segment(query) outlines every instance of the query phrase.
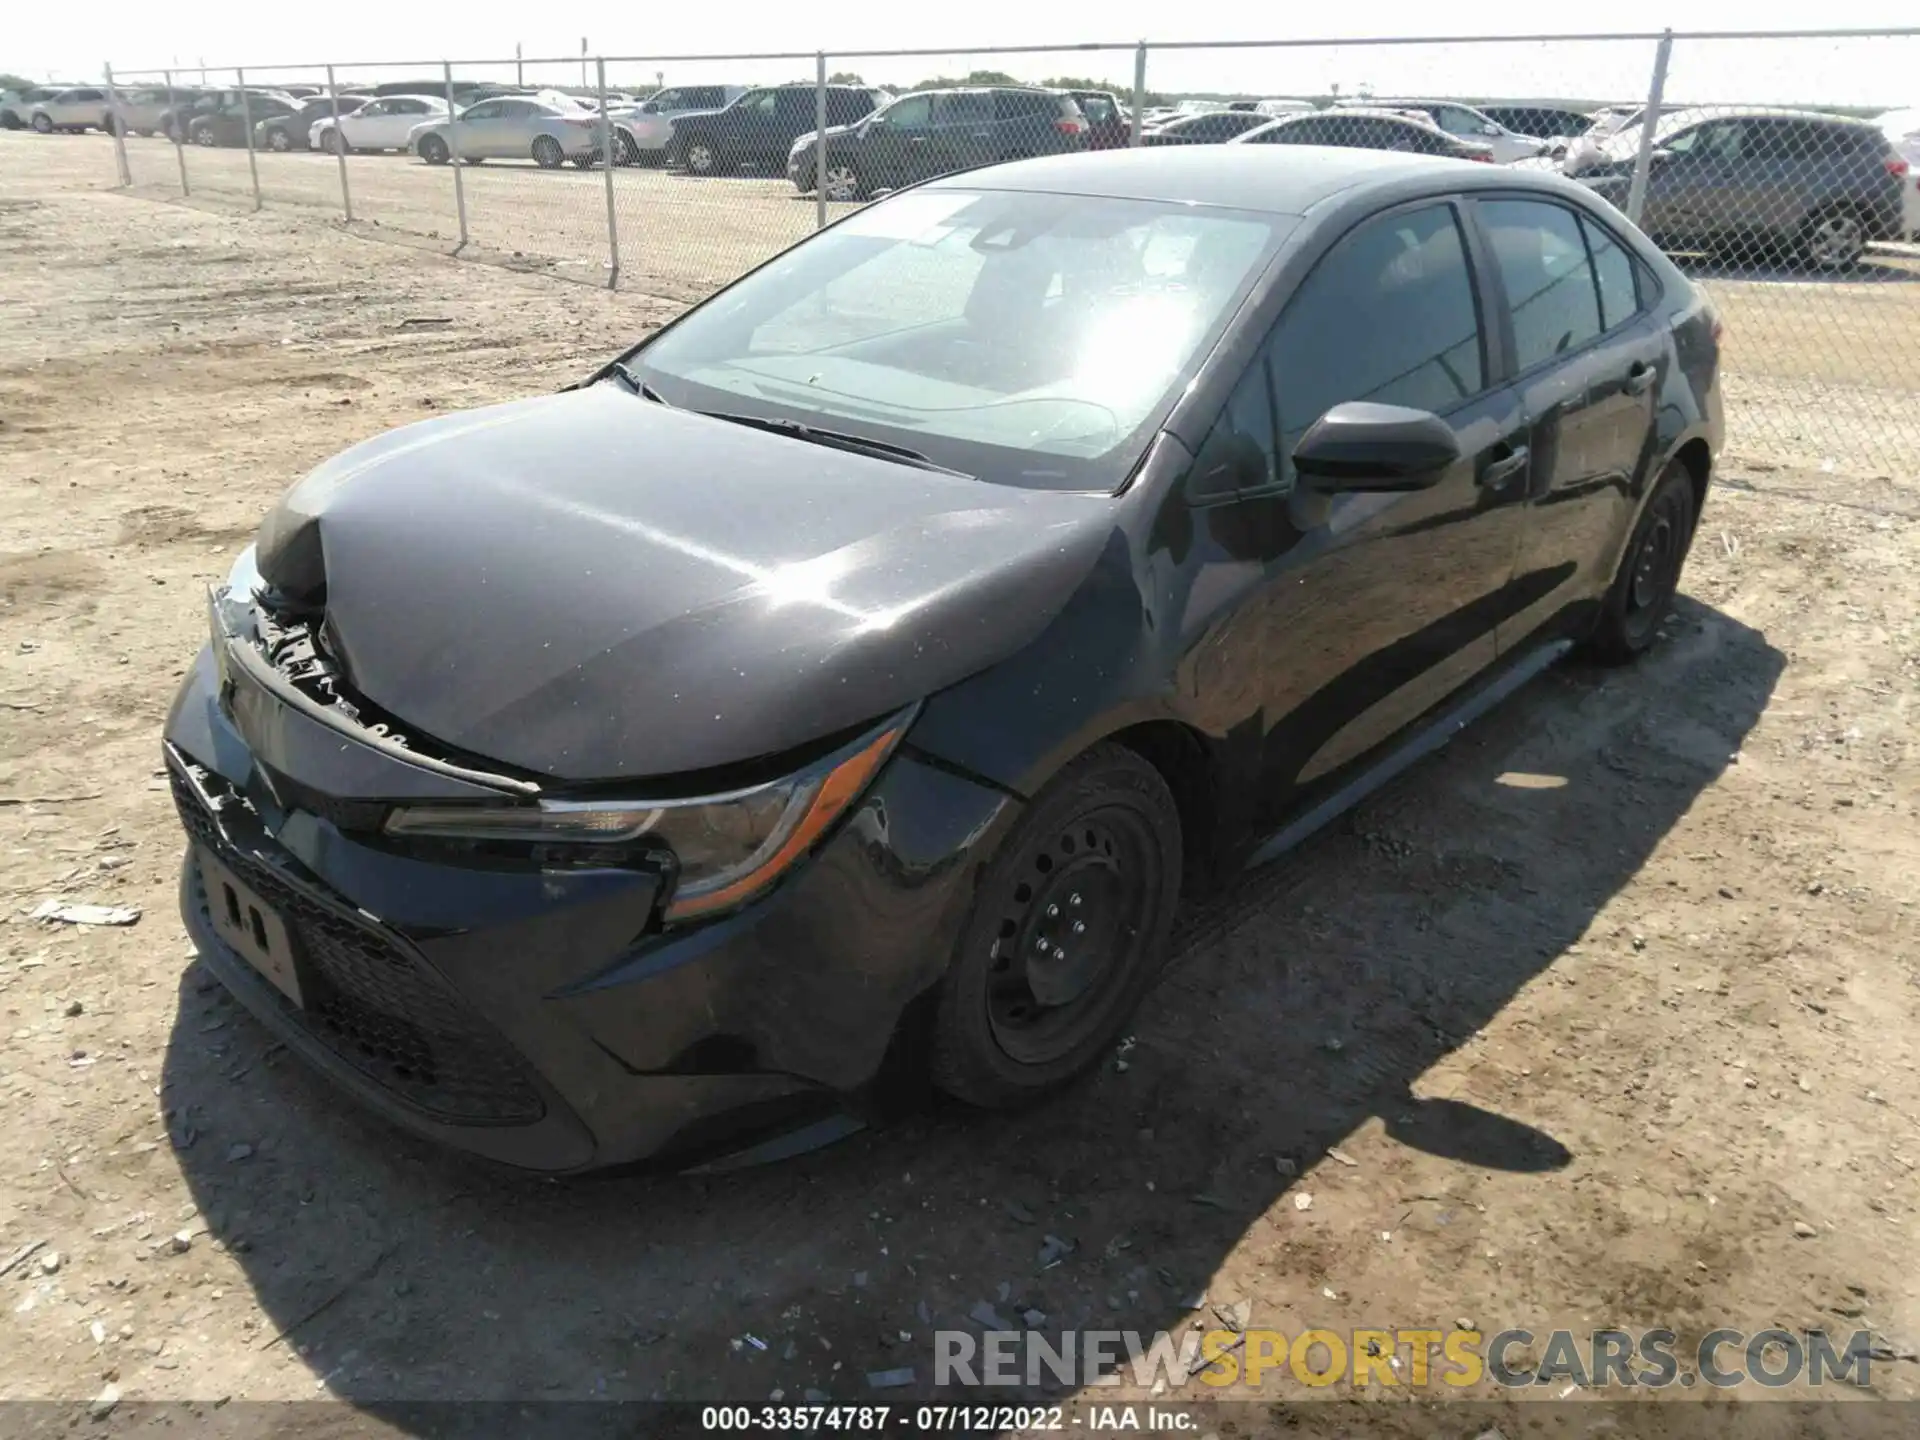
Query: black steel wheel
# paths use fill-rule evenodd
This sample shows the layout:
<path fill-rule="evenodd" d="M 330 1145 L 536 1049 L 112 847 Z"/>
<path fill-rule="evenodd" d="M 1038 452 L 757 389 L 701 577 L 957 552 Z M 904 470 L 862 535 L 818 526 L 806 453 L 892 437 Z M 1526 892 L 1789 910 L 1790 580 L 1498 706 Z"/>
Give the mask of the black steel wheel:
<path fill-rule="evenodd" d="M 1049 1094 L 1096 1063 L 1116 1040 L 1163 961 L 1179 888 L 1182 840 L 1177 809 L 1162 776 L 1138 754 L 1120 745 L 1103 743 L 1076 760 L 1036 799 L 982 877 L 936 1011 L 930 1069 L 935 1086 L 956 1098 L 987 1108 L 1013 1108 Z"/>
<path fill-rule="evenodd" d="M 1616 664 L 1631 660 L 1649 648 L 1670 611 L 1693 535 L 1695 512 L 1692 476 L 1677 460 L 1663 473 L 1641 513 L 1606 601 L 1590 646 L 1600 658 Z"/>

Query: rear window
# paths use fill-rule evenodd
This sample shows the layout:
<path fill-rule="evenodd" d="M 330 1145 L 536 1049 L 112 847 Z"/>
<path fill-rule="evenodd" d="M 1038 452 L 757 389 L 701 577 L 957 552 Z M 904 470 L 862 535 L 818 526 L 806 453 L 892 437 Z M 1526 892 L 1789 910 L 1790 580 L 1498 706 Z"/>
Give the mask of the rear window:
<path fill-rule="evenodd" d="M 1023 116 L 1042 115 L 1050 116 L 1061 113 L 1063 104 L 1072 104 L 1070 99 L 1044 92 L 1004 90 L 995 92 L 994 103 L 1000 118 L 1014 118 Z"/>

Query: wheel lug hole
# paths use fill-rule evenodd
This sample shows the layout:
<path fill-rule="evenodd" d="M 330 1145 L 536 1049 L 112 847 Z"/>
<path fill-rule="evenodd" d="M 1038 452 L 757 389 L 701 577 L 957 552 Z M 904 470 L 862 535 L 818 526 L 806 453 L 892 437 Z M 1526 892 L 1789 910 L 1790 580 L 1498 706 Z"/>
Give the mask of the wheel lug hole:
<path fill-rule="evenodd" d="M 1085 922 L 1076 920 L 1072 923 L 1071 933 L 1077 936 L 1085 934 L 1086 929 Z"/>
<path fill-rule="evenodd" d="M 1082 905 L 1083 901 L 1081 894 L 1077 892 L 1072 892 L 1068 898 L 1068 903 L 1070 907 L 1078 908 Z"/>
<path fill-rule="evenodd" d="M 1052 919 L 1058 918 L 1060 911 L 1057 905 L 1050 904 L 1047 908 L 1045 912 L 1047 918 Z"/>

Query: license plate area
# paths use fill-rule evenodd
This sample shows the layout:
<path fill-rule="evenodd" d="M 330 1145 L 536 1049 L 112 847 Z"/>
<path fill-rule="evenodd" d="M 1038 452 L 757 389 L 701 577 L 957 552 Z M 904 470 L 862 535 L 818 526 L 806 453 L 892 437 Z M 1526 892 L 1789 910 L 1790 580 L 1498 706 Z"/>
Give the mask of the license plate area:
<path fill-rule="evenodd" d="M 211 923 L 223 942 L 236 952 L 298 1007 L 304 1003 L 290 930 L 274 910 L 213 855 L 203 849 L 196 853 Z"/>

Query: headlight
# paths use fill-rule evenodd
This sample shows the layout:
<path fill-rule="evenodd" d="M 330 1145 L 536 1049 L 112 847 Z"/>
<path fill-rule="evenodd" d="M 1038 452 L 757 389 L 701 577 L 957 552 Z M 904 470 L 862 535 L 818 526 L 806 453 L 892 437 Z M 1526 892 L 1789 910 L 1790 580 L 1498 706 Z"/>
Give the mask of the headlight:
<path fill-rule="evenodd" d="M 669 922 L 686 921 L 736 906 L 765 889 L 802 858 L 865 789 L 907 729 L 904 713 L 798 774 L 776 782 L 718 796 L 653 802 L 543 801 L 533 805 L 495 806 L 441 805 L 399 807 L 390 812 L 384 828 L 391 835 L 589 845 L 651 841 L 675 854 L 678 877 L 662 917 Z"/>

